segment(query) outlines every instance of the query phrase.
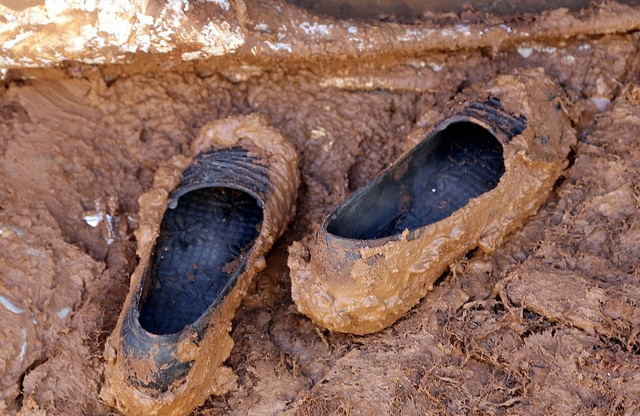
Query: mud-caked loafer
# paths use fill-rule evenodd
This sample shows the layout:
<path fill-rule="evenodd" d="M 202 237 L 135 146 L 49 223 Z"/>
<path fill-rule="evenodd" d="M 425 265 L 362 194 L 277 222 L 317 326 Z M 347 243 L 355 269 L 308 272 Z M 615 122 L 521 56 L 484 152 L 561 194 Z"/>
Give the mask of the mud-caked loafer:
<path fill-rule="evenodd" d="M 233 343 L 229 333 L 233 316 L 253 278 L 265 265 L 265 255 L 293 217 L 299 179 L 296 151 L 280 132 L 258 114 L 217 120 L 203 127 L 191 147 L 191 156 L 175 156 L 157 171 L 152 189 L 140 197 L 140 226 L 137 232 L 139 263 L 131 278 L 130 290 L 116 326 L 105 347 L 105 384 L 100 395 L 105 402 L 129 415 L 187 415 L 212 394 L 223 394 L 236 380 L 230 369 L 221 365 L 230 353 Z"/>
<path fill-rule="evenodd" d="M 476 247 L 490 253 L 540 207 L 568 162 L 567 157 L 576 140 L 575 133 L 563 108 L 563 92 L 540 70 L 528 70 L 516 75 L 501 76 L 488 84 L 474 85 L 457 96 L 455 101 L 429 120 L 430 130 L 419 128 L 410 135 L 418 144 L 344 203 L 326 219 L 314 236 L 291 245 L 288 263 L 291 271 L 292 297 L 300 312 L 308 316 L 317 324 L 334 331 L 361 334 L 373 333 L 390 325 L 406 313 L 433 288 L 434 283 L 454 261 Z"/>

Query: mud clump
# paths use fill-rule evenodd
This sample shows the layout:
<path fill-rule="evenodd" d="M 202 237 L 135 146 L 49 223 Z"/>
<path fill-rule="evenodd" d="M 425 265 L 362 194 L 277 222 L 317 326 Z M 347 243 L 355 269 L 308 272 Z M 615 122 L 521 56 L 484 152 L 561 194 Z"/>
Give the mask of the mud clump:
<path fill-rule="evenodd" d="M 596 409 L 619 414 L 640 412 L 640 387 L 637 331 L 639 250 L 640 93 L 637 89 L 637 35 L 625 33 L 534 41 L 491 49 L 436 52 L 330 63 L 283 63 L 269 67 L 230 65 L 221 72 L 201 62 L 186 70 L 123 76 L 114 68 L 100 67 L 79 79 L 13 79 L 0 94 L 0 320 L 0 408 L 2 413 L 113 414 L 100 400 L 105 337 L 113 330 L 136 261 L 134 232 L 139 226 L 137 198 L 151 187 L 151 179 L 160 164 L 175 155 L 185 154 L 201 126 L 231 114 L 264 113 L 293 142 L 298 153 L 302 179 L 296 220 L 280 239 L 234 320 L 231 336 L 236 344 L 227 362 L 238 378 L 236 389 L 223 397 L 211 397 L 195 414 L 287 413 L 291 414 L 374 413 L 574 413 Z M 427 297 L 391 327 L 365 338 L 321 331 L 293 308 L 285 252 L 291 242 L 310 236 L 327 214 L 415 143 L 409 132 L 427 125 L 441 107 L 472 82 L 492 80 L 498 73 L 539 66 L 567 93 L 561 103 L 579 134 L 572 162 L 547 201 L 525 226 L 493 254 L 476 253 L 453 264 L 450 276 L 437 282 Z"/>

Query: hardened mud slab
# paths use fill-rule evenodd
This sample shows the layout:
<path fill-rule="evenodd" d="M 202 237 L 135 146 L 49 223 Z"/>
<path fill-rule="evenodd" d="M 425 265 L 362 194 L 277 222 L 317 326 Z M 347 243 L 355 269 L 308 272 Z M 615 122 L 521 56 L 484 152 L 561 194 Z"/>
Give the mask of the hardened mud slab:
<path fill-rule="evenodd" d="M 232 333 L 235 345 L 226 363 L 239 377 L 236 391 L 211 399 L 193 414 L 244 414 L 282 409 L 295 413 L 425 414 L 482 412 L 529 414 L 575 414 L 593 408 L 615 413 L 637 414 L 640 380 L 634 320 L 637 315 L 637 243 L 638 123 L 637 59 L 638 32 L 629 29 L 635 11 L 610 1 L 580 12 L 555 11 L 497 18 L 468 11 L 428 17 L 420 35 L 415 25 L 395 25 L 396 34 L 357 22 L 317 19 L 313 13 L 291 17 L 286 7 L 279 19 L 260 19 L 261 10 L 246 2 L 254 30 L 264 37 L 255 57 L 184 61 L 167 61 L 163 53 L 128 52 L 130 39 L 97 29 L 109 57 L 129 62 L 124 65 L 63 63 L 60 69 L 43 71 L 26 68 L 0 70 L 0 196 L 0 297 L 0 366 L 0 413 L 114 414 L 98 396 L 104 380 L 102 352 L 106 335 L 113 330 L 137 262 L 135 232 L 140 226 L 138 197 L 151 188 L 155 171 L 173 155 L 185 154 L 201 126 L 214 119 L 254 111 L 268 115 L 295 145 L 303 175 L 297 218 L 267 259 L 267 266 L 237 312 Z M 458 90 L 477 80 L 490 80 L 498 74 L 531 67 L 543 67 L 570 98 L 562 102 L 580 136 L 573 167 L 564 173 L 541 210 L 492 255 L 481 252 L 453 263 L 451 275 L 436 282 L 434 290 L 404 318 L 374 336 L 354 337 L 321 330 L 292 306 L 286 250 L 291 241 L 309 237 L 337 206 L 425 137 L 406 136 L 416 127 L 430 127 Z M 27 27 L 1 21 L 3 28 L 13 27 L 1 41 L 27 65 L 56 65 L 60 60 L 73 59 L 92 41 L 72 42 L 77 33 L 92 34 L 90 18 L 109 27 L 110 16 L 149 21 L 140 13 L 124 14 L 111 2 L 46 2 L 49 6 L 78 8 L 52 17 L 83 32 L 30 20 Z M 220 7 L 224 2 L 189 2 L 157 2 L 192 14 Z M 43 43 L 43 62 L 28 56 L 26 44 L 37 39 Z M 3 1 L 1 5 L 45 5 L 42 1 Z M 310 36 L 327 40 L 322 47 L 297 38 Z M 608 27 L 600 25 L 605 14 L 615 18 Z M 157 22 L 175 23 L 173 11 Z M 539 30 L 544 21 L 562 30 Z M 325 38 L 324 25 L 340 39 Z M 5 8 L 1 15 L 10 21 L 13 11 Z M 334 52 L 348 46 L 353 55 Z M 163 12 L 149 7 L 151 18 Z M 278 13 L 270 0 L 264 8 Z M 124 44 L 124 53 L 112 44 Z"/>
<path fill-rule="evenodd" d="M 280 61 L 361 59 L 382 55 L 393 60 L 396 55 L 413 55 L 426 52 L 504 47 L 529 42 L 551 41 L 574 36 L 595 36 L 613 33 L 625 33 L 640 28 L 640 11 L 635 7 L 616 2 L 591 2 L 584 9 L 585 0 L 570 0 L 540 8 L 549 10 L 521 18 L 528 10 L 506 10 L 505 15 L 492 14 L 501 7 L 478 7 L 491 13 L 463 10 L 464 16 L 451 18 L 451 14 L 421 16 L 404 24 L 387 21 L 396 19 L 342 20 L 301 8 L 282 0 L 227 0 L 200 2 L 157 2 L 150 0 L 117 0 L 112 2 L 86 5 L 82 2 L 30 2 L 24 5 L 13 2 L 0 3 L 0 13 L 10 24 L 0 24 L 0 69 L 25 68 L 48 68 L 53 70 L 34 72 L 40 77 L 59 77 L 61 63 L 65 73 L 75 77 L 78 73 L 91 74 L 93 65 L 121 65 L 114 71 L 127 75 L 163 70 L 168 67 L 192 71 L 199 66 L 199 61 L 206 61 L 218 70 L 224 71 L 230 66 L 243 67 L 242 62 L 271 66 Z M 375 7 L 368 7 L 368 13 L 374 12 Z"/>

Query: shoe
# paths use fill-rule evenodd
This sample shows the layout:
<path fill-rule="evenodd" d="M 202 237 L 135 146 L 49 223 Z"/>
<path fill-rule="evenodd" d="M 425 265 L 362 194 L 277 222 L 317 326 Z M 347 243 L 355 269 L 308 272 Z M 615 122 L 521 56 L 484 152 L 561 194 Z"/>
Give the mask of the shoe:
<path fill-rule="evenodd" d="M 486 252 L 494 251 L 507 235 L 520 227 L 525 219 L 535 213 L 566 166 L 568 154 L 576 142 L 575 133 L 562 106 L 563 92 L 540 70 L 529 70 L 517 75 L 500 76 L 487 85 L 475 85 L 457 97 L 455 107 L 446 109 L 429 134 L 419 128 L 409 136 L 421 140 L 416 146 L 335 210 L 321 225 L 314 238 L 292 244 L 288 261 L 292 283 L 292 297 L 299 311 L 312 319 L 316 324 L 333 331 L 360 334 L 372 333 L 387 327 L 404 315 L 426 295 L 452 262 L 477 247 Z"/>
<path fill-rule="evenodd" d="M 140 261 L 131 278 L 130 290 L 116 326 L 105 346 L 105 384 L 100 396 L 106 403 L 129 415 L 173 415 L 188 414 L 212 394 L 222 394 L 235 383 L 235 376 L 223 363 L 230 353 L 233 343 L 229 333 L 233 316 L 254 277 L 265 265 L 264 256 L 283 232 L 293 217 L 299 179 L 296 151 L 280 132 L 258 114 L 218 120 L 203 127 L 190 148 L 194 158 L 178 156 L 157 171 L 152 189 L 140 197 L 140 227 L 136 234 Z"/>

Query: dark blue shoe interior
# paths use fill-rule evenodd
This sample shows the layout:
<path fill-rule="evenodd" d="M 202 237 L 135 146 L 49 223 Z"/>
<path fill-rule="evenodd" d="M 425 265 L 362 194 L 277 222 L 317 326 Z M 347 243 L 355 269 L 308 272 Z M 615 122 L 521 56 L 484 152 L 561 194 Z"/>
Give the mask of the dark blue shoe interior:
<path fill-rule="evenodd" d="M 433 134 L 417 146 L 391 170 L 380 176 L 356 194 L 332 215 L 327 224 L 327 231 L 339 237 L 364 240 L 388 237 L 401 233 L 407 228 L 411 231 L 446 218 L 458 209 L 467 204 L 469 200 L 495 188 L 505 171 L 502 145 L 492 133 L 478 124 L 468 121 L 459 121 L 451 124 Z"/>
<path fill-rule="evenodd" d="M 184 329 L 186 325 L 193 324 L 212 304 L 225 296 L 235 285 L 237 276 L 243 267 L 242 257 L 253 244 L 259 233 L 263 217 L 262 209 L 255 198 L 242 191 L 221 187 L 210 187 L 191 191 L 180 197 L 177 207 L 166 210 L 146 280 L 146 288 L 140 307 L 139 322 L 144 329 L 153 334 L 162 335 L 177 333 Z"/>

